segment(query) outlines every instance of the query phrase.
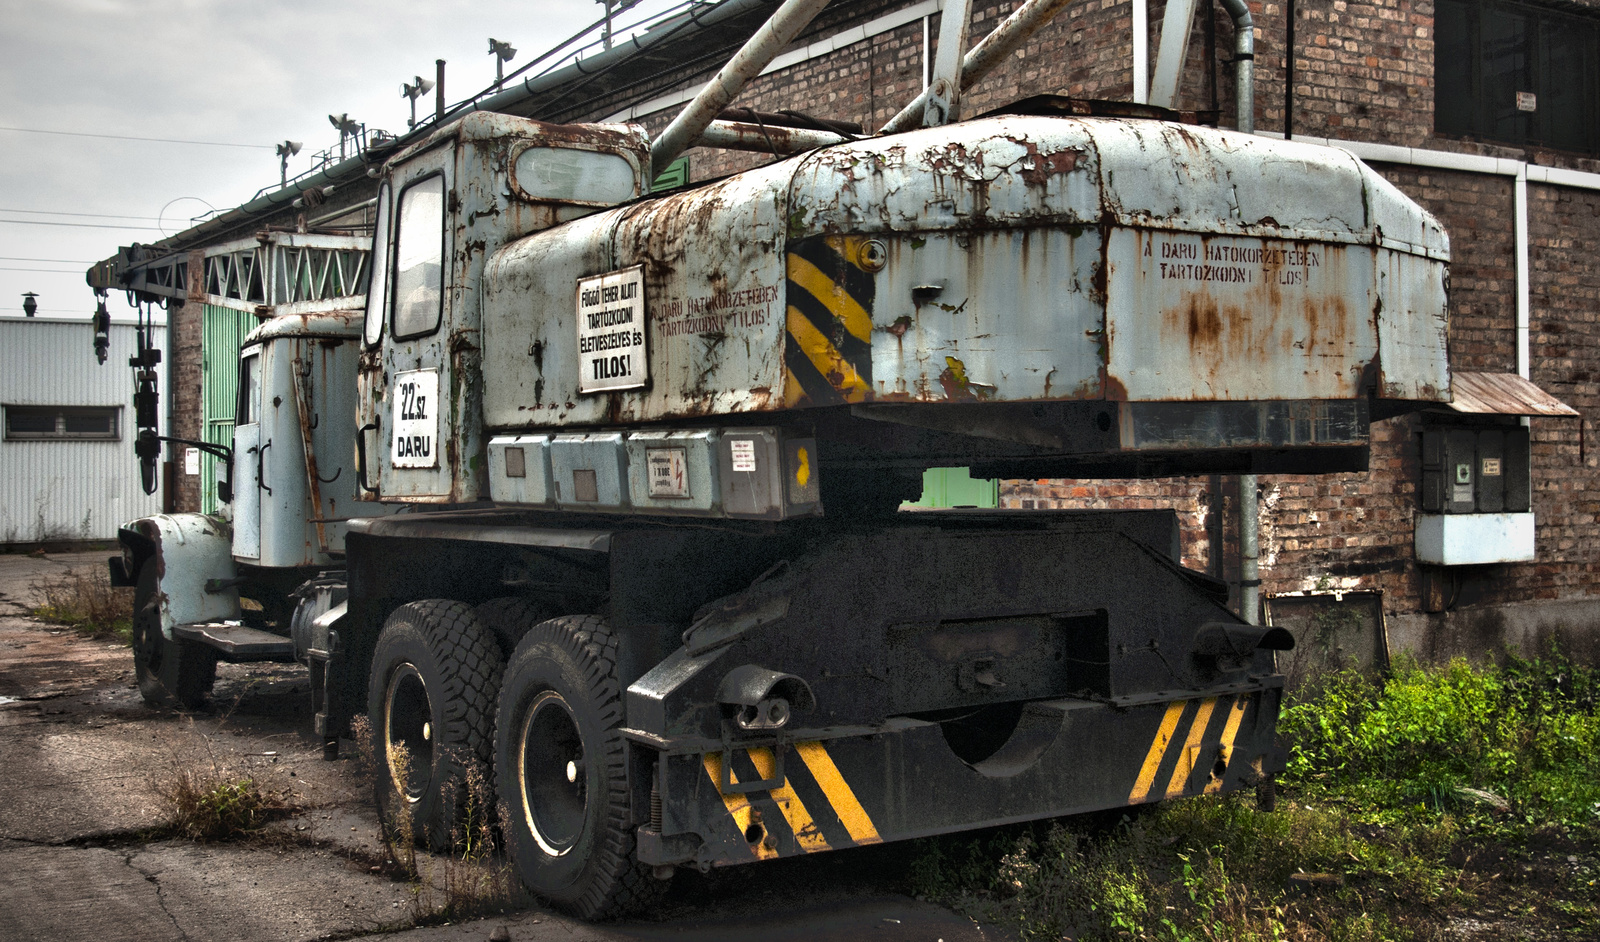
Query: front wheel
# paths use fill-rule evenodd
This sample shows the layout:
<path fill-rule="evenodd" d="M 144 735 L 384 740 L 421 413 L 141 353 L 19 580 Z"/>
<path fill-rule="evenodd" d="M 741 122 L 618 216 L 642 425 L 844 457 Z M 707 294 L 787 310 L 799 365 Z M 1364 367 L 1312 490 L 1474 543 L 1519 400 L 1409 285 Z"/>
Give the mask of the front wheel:
<path fill-rule="evenodd" d="M 137 684 L 144 702 L 152 706 L 176 706 L 186 709 L 195 709 L 202 705 L 214 685 L 217 662 L 216 650 L 197 643 L 166 637 L 162 630 L 155 560 L 147 560 L 137 580 L 131 638 Z"/>
<path fill-rule="evenodd" d="M 603 618 L 591 615 L 556 618 L 534 626 L 522 639 L 506 668 L 496 728 L 497 784 L 508 815 L 502 823 L 512 862 L 520 878 L 534 892 L 586 919 L 604 919 L 635 910 L 656 899 L 666 887 L 636 861 L 626 775 L 626 744 L 620 732 L 623 719 L 622 693 L 617 673 L 617 641 Z"/>
<path fill-rule="evenodd" d="M 438 851 L 450 848 L 474 804 L 481 815 L 491 814 L 494 803 L 487 770 L 493 746 L 493 712 L 504 662 L 493 639 L 466 604 L 444 600 L 430 600 L 403 605 L 389 616 L 375 646 L 369 684 L 369 707 L 378 809 L 386 831 L 396 840 L 421 843 Z"/>

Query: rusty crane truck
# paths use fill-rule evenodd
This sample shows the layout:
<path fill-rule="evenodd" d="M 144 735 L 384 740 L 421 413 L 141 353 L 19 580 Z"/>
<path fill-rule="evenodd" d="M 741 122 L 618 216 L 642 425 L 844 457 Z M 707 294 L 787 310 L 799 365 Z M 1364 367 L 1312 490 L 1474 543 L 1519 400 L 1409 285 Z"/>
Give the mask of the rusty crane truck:
<path fill-rule="evenodd" d="M 152 699 L 201 697 L 218 659 L 296 654 L 312 665 L 319 733 L 332 740 L 369 716 L 386 821 L 408 816 L 425 840 L 446 844 L 464 800 L 455 784 L 469 763 L 493 771 L 511 862 L 529 888 L 590 918 L 641 904 L 677 866 L 709 868 L 1248 787 L 1281 768 L 1272 744 L 1282 685 L 1271 652 L 1292 642 L 1229 611 L 1226 586 L 1180 565 L 1173 515 L 1146 511 L 896 513 L 930 467 L 963 465 L 986 477 L 1116 477 L 1365 470 L 1370 422 L 1447 399 L 1445 234 L 1431 216 L 1347 152 L 1149 117 L 1101 117 L 1079 102 L 1037 97 L 980 118 L 851 140 L 794 129 L 796 155 L 675 193 L 648 195 L 656 172 L 688 143 L 734 142 L 750 128 L 689 118 L 652 142 L 637 125 L 558 125 L 479 111 L 415 136 L 383 164 L 365 311 L 267 322 L 243 346 L 231 524 L 195 514 L 146 519 L 125 529 L 120 578 L 140 585 L 139 672 Z M 252 645 L 239 629 L 239 592 L 276 580 L 293 643 Z M 295 565 L 270 562 L 285 541 Z"/>

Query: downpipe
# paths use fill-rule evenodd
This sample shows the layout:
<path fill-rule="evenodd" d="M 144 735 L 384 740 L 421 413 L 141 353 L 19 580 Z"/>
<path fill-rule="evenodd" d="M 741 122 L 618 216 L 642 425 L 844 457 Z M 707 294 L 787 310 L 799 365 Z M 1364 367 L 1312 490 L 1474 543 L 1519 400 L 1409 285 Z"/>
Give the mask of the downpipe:
<path fill-rule="evenodd" d="M 1250 625 L 1260 624 L 1259 522 L 1258 482 L 1255 474 L 1244 474 L 1239 476 L 1239 523 L 1241 564 L 1240 581 L 1240 615 Z M 1254 134 L 1253 60 L 1254 52 L 1253 18 L 1244 0 L 1220 0 L 1232 20 L 1235 31 L 1234 58 L 1235 73 L 1236 129 L 1245 133 Z"/>
<path fill-rule="evenodd" d="M 1253 19 L 1245 0 L 1219 0 L 1234 24 L 1235 41 L 1233 62 L 1235 69 L 1236 129 L 1245 133 L 1254 133 L 1253 67 L 1254 53 Z"/>

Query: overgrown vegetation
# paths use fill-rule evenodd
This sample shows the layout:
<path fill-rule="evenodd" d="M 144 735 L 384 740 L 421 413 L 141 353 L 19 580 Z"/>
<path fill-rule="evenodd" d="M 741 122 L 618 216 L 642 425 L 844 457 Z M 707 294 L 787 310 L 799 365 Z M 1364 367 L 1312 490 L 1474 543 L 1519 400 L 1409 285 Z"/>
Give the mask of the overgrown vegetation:
<path fill-rule="evenodd" d="M 384 832 L 391 872 L 411 885 L 411 919 L 415 925 L 433 925 L 505 911 L 525 901 L 525 894 L 500 848 L 495 821 L 506 814 L 504 807 L 496 804 L 486 770 L 476 762 L 468 763 L 465 778 L 452 786 L 462 790 L 462 817 L 452 829 L 449 849 L 440 855 L 419 851 L 416 825 L 402 790 L 390 803 L 395 812 Z M 369 718 L 360 715 L 352 721 L 352 736 L 358 747 L 358 767 L 362 776 L 371 779 L 379 773 Z M 401 791 L 412 760 L 404 745 L 392 744 L 387 760 L 394 773 L 390 785 Z"/>
<path fill-rule="evenodd" d="M 1231 940 L 1292 940 L 1575 939 L 1600 938 L 1600 713 L 1595 705 L 1600 676 L 1555 652 L 1535 662 L 1509 657 L 1499 666 L 1476 668 L 1460 661 L 1438 668 L 1402 663 L 1379 683 L 1349 672 L 1331 676 L 1287 703 L 1280 726 L 1291 746 L 1290 766 L 1279 787 L 1278 812 L 1263 813 L 1246 793 L 1174 801 L 1099 828 L 1078 820 L 923 842 L 911 876 L 917 892 L 1016 929 L 1026 939 Z"/>
<path fill-rule="evenodd" d="M 134 589 L 110 586 L 109 575 L 103 566 L 85 570 L 71 570 L 57 577 L 34 582 L 31 588 L 44 602 L 31 611 L 34 616 L 47 621 L 70 626 L 88 636 L 98 638 L 113 638 L 127 644 L 131 637 Z"/>
<path fill-rule="evenodd" d="M 171 757 L 164 767 L 150 773 L 150 785 L 164 806 L 164 823 L 155 830 L 157 835 L 207 842 L 259 839 L 270 822 L 291 816 L 296 810 L 290 788 L 265 769 L 249 769 L 225 757 L 220 757 L 207 738 L 196 729 L 191 718 L 187 730 L 172 731 L 169 743 Z"/>
<path fill-rule="evenodd" d="M 255 835 L 269 823 L 293 812 L 286 795 L 264 788 L 251 777 L 234 778 L 214 769 L 188 769 L 180 772 L 159 792 L 167 807 L 169 817 L 166 831 L 172 835 L 198 841 L 216 841 L 237 840 Z"/>

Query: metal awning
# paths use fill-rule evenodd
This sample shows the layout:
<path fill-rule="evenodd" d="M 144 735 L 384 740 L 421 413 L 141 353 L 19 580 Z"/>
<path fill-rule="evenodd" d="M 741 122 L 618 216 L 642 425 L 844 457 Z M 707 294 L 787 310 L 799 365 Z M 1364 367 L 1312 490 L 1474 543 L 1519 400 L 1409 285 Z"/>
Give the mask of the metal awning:
<path fill-rule="evenodd" d="M 1447 408 L 1460 413 L 1473 414 L 1532 416 L 1579 416 L 1578 412 L 1541 389 L 1529 380 L 1512 373 L 1454 372 L 1452 376 L 1453 399 Z"/>

